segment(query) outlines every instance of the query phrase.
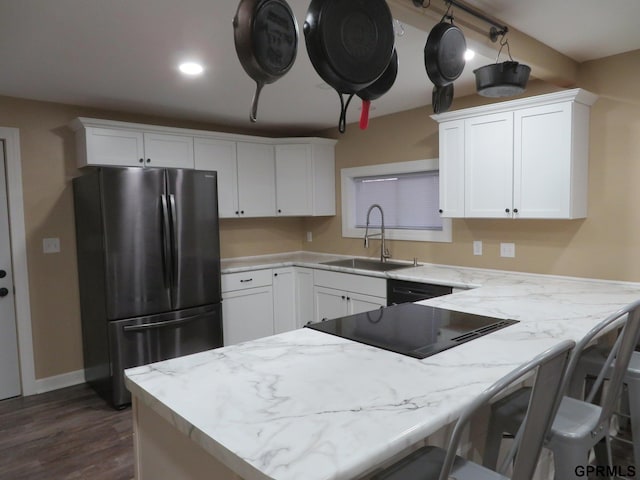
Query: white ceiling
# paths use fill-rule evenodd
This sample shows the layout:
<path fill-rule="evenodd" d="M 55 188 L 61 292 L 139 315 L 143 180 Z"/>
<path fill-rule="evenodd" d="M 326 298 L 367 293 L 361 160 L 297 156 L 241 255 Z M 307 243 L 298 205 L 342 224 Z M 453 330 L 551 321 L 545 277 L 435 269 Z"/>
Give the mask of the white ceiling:
<path fill-rule="evenodd" d="M 225 124 L 263 131 L 278 131 L 299 134 L 337 125 L 339 110 L 337 94 L 325 86 L 310 63 L 301 33 L 296 63 L 288 74 L 263 90 L 258 111 L 258 124 L 251 124 L 248 119 L 254 84 L 241 67 L 234 49 L 232 21 L 238 2 L 234 0 L 0 0 L 0 95 L 19 97 Z M 636 26 L 640 13 L 640 2 L 636 0 L 562 0 L 468 0 L 470 4 L 578 61 L 584 61 L 640 48 L 640 29 Z M 404 36 L 395 37 L 400 66 L 398 77 L 392 89 L 372 105 L 374 117 L 430 104 L 432 87 L 424 69 L 423 50 L 428 32 L 404 25 Z M 478 56 L 468 63 L 462 77 L 455 82 L 456 97 L 474 92 L 473 69 L 496 60 Z M 186 59 L 198 60 L 205 65 L 205 74 L 198 78 L 186 78 L 177 71 L 177 64 Z M 300 25 L 304 20 L 310 0 L 289 0 Z M 358 101 L 351 105 L 347 121 L 356 122 L 359 117 Z"/>

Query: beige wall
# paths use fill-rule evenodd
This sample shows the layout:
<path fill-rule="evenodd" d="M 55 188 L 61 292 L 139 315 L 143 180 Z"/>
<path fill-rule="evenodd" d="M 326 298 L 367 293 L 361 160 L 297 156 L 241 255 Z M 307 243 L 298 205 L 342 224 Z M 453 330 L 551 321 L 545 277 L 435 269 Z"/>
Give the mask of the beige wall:
<path fill-rule="evenodd" d="M 640 73 L 640 50 L 634 52 L 584 64 L 579 70 L 579 86 L 601 96 L 592 110 L 590 136 L 589 211 L 587 219 L 570 221 L 453 219 L 453 243 L 428 243 L 404 241 L 389 241 L 393 258 L 408 259 L 417 257 L 420 261 L 487 268 L 621 280 L 640 281 L 640 232 L 639 221 L 640 189 L 635 187 L 640 181 L 640 90 L 636 87 Z M 437 123 L 429 118 L 431 108 L 421 108 L 370 121 L 370 128 L 365 133 L 351 125 L 336 147 L 336 182 L 340 185 L 340 169 L 354 166 L 438 157 Z M 361 240 L 341 238 L 341 213 L 331 219 L 308 219 L 305 228 L 315 233 L 313 243 L 304 245 L 306 249 L 311 250 L 375 256 L 379 254 L 379 242 L 374 242 L 366 251 Z M 488 103 L 486 99 L 475 95 L 455 100 L 451 110 Z M 526 95 L 554 92 L 558 87 L 538 82 L 529 85 Z M 515 242 L 516 258 L 500 258 L 499 242 Z M 472 256 L 473 240 L 483 240 L 484 256 Z"/>
<path fill-rule="evenodd" d="M 19 128 L 20 134 L 26 233 L 34 351 L 35 373 L 37 379 L 82 369 L 82 349 L 75 245 L 75 230 L 71 179 L 80 174 L 76 167 L 74 134 L 66 125 L 77 116 L 85 116 L 127 121 L 223 131 L 229 131 L 226 127 L 89 109 L 64 105 L 0 97 L 0 126 Z M 302 219 L 273 218 L 262 220 L 235 219 L 221 221 L 221 252 L 223 257 L 262 254 L 302 249 Z M 42 238 L 59 237 L 61 242 L 61 253 L 44 255 L 42 251 Z"/>
<path fill-rule="evenodd" d="M 640 190 L 634 187 L 640 177 L 640 92 L 636 87 L 640 72 L 640 51 L 583 64 L 579 72 L 579 85 L 602 96 L 592 110 L 589 200 L 588 219 L 571 221 L 454 220 L 453 244 L 392 241 L 390 247 L 394 257 L 408 259 L 418 257 L 420 261 L 523 271 L 640 281 L 640 232 L 637 210 L 640 200 Z M 76 268 L 73 209 L 70 181 L 76 174 L 74 137 L 66 125 L 76 116 L 90 116 L 120 120 L 216 130 L 226 130 L 219 126 L 0 97 L 0 125 L 20 128 L 27 241 L 36 378 L 42 378 L 82 369 L 82 354 Z M 375 240 L 366 252 L 361 240 L 341 238 L 340 214 L 336 217 L 307 219 L 221 220 L 221 245 L 223 257 L 263 254 L 302 249 L 360 255 L 377 255 Z M 423 108 L 371 120 L 369 130 L 362 132 L 353 124 L 339 140 L 336 150 L 337 180 L 340 168 L 369 164 L 437 157 L 437 124 L 429 118 L 430 108 Z M 61 254 L 43 255 L 41 242 L 44 237 L 60 237 L 62 250 Z M 499 242 L 516 242 L 516 259 L 501 259 L 498 253 Z M 485 103 L 487 99 L 471 96 L 455 100 L 452 110 Z M 555 86 L 533 83 L 526 94 L 544 93 L 555 90 Z M 480 258 L 472 255 L 472 240 L 484 241 L 484 255 Z M 314 233 L 313 243 L 303 242 L 304 234 L 308 229 Z M 338 138 L 335 129 L 325 134 Z"/>

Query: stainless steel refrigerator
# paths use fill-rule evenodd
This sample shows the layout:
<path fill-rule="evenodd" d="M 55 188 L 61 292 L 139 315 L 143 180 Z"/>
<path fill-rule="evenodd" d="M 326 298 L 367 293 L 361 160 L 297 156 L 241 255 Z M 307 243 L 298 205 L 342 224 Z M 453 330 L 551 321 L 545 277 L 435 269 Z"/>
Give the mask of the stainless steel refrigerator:
<path fill-rule="evenodd" d="M 124 369 L 222 346 L 222 326 L 219 239 L 216 172 L 173 169 L 103 167 L 73 180 L 85 375 L 87 382 L 117 409 L 130 403 L 130 395 L 124 384 Z"/>

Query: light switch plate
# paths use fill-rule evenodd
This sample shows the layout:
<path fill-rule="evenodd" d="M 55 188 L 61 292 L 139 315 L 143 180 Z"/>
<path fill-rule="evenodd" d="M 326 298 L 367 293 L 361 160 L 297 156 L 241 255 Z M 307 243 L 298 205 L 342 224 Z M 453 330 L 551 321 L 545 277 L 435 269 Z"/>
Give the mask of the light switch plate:
<path fill-rule="evenodd" d="M 514 258 L 515 256 L 515 244 L 513 243 L 500 243 L 500 255 L 501 257 L 505 257 Z"/>
<path fill-rule="evenodd" d="M 308 242 L 313 242 L 312 231 L 307 231 L 306 234 L 306 241 Z"/>
<path fill-rule="evenodd" d="M 473 241 L 473 254 L 479 256 L 481 256 L 483 252 L 483 248 L 482 241 Z"/>
<path fill-rule="evenodd" d="M 60 239 L 56 237 L 51 238 L 43 238 L 43 253 L 47 254 L 56 253 L 60 253 Z"/>

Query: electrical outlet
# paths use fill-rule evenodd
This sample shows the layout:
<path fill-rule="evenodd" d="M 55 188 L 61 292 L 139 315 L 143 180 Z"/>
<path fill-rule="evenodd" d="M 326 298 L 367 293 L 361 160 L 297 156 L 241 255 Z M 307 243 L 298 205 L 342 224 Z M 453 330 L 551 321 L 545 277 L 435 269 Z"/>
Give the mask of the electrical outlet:
<path fill-rule="evenodd" d="M 306 241 L 309 242 L 309 243 L 313 241 L 312 231 L 307 231 L 306 234 Z"/>
<path fill-rule="evenodd" d="M 483 254 L 482 247 L 483 249 L 482 242 L 482 241 L 473 241 L 473 254 L 476 255 L 480 256 Z"/>
<path fill-rule="evenodd" d="M 513 243 L 500 243 L 500 255 L 501 257 L 505 257 L 514 258 L 515 256 L 515 244 Z"/>
<path fill-rule="evenodd" d="M 54 253 L 60 253 L 60 242 L 59 238 L 56 237 L 52 238 L 43 238 L 43 253 L 47 254 Z"/>

